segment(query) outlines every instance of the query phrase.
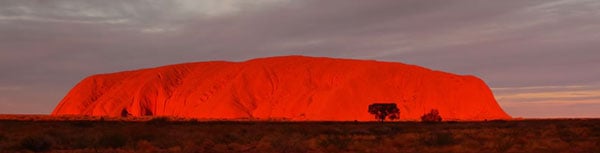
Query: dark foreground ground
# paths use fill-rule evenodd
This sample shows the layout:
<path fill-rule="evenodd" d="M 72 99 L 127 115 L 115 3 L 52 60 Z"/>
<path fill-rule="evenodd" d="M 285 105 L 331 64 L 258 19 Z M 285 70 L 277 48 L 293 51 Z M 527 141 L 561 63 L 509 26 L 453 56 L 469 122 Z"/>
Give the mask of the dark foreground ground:
<path fill-rule="evenodd" d="M 600 119 L 546 120 L 496 121 L 482 122 L 458 122 L 430 124 L 415 122 L 398 122 L 388 123 L 366 122 L 286 122 L 214 121 L 210 122 L 184 121 L 174 122 L 164 118 L 158 118 L 149 121 L 141 122 L 111 121 L 42 121 L 0 120 L 0 152 L 148 152 L 284 152 L 288 153 L 303 152 L 450 152 L 579 152 L 600 153 Z"/>

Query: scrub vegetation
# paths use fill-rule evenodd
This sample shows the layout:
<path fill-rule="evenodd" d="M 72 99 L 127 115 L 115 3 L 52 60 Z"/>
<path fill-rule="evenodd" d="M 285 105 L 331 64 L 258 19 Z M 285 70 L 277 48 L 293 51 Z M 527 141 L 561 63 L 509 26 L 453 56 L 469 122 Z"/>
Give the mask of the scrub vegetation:
<path fill-rule="evenodd" d="M 146 121 L 100 120 L 53 121 L 49 120 L 0 120 L 0 152 L 146 152 L 257 152 L 313 152 L 317 153 L 336 152 L 600 152 L 600 119 L 529 120 L 470 122 L 444 122 L 433 124 L 418 122 L 297 122 L 269 121 L 202 121 L 190 120 L 174 121 L 164 117 Z"/>

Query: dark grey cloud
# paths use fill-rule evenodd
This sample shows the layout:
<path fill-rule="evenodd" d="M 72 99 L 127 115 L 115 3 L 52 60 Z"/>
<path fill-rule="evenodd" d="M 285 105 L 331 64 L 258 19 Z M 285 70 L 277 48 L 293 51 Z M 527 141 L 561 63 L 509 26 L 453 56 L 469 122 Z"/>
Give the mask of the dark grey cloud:
<path fill-rule="evenodd" d="M 213 60 L 230 60 L 239 61 L 258 57 L 294 54 L 393 61 L 419 65 L 434 69 L 462 74 L 471 74 L 481 77 L 502 97 L 509 97 L 532 92 L 519 90 L 526 87 L 571 86 L 584 86 L 592 92 L 600 86 L 600 54 L 597 50 L 600 46 L 596 41 L 600 39 L 600 2 L 592 0 L 508 0 L 504 1 L 472 0 L 451 1 L 439 0 L 378 1 L 344 0 L 323 1 L 261 0 L 251 1 L 217 0 L 198 1 L 188 0 L 161 1 L 157 0 L 144 0 L 124 1 L 114 0 L 92 1 L 56 0 L 52 1 L 34 0 L 0 0 L 0 72 L 0 113 L 49 113 L 66 92 L 81 79 L 88 75 L 186 62 Z M 514 116 L 545 116 L 542 114 L 527 114 L 526 108 L 545 108 L 540 104 L 515 98 L 499 101 Z M 593 95 L 584 100 L 574 98 L 573 109 L 579 106 L 600 105 L 589 101 L 600 100 Z M 558 103 L 564 103 L 566 97 L 562 97 Z M 549 91 L 539 89 L 536 93 Z"/>

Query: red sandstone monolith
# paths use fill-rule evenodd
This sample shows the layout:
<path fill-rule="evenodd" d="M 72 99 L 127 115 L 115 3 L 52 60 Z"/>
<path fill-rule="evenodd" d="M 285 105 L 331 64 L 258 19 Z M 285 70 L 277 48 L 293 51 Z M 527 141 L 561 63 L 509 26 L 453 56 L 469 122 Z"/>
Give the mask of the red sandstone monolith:
<path fill-rule="evenodd" d="M 107 74 L 94 75 L 86 78 L 76 85 L 64 98 L 53 111 L 53 115 L 121 116 L 125 109 L 131 116 L 171 116 L 207 119 L 283 119 L 295 120 L 368 121 L 376 120 L 368 111 L 369 104 L 379 102 L 395 102 L 400 110 L 400 120 L 419 120 L 421 116 L 433 109 L 437 109 L 444 120 L 478 120 L 509 119 L 510 117 L 500 108 L 488 86 L 479 78 L 472 76 L 463 76 L 432 70 L 417 66 L 390 62 L 294 56 L 286 56 L 257 59 L 243 62 L 207 62 L 189 63 Z"/>

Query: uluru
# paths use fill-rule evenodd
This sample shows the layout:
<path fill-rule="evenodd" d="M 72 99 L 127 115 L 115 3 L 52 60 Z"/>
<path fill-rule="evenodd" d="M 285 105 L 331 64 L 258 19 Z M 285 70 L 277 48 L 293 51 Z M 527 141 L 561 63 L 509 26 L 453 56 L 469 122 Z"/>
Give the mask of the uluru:
<path fill-rule="evenodd" d="M 374 121 L 375 117 L 367 112 L 367 108 L 370 104 L 380 102 L 396 103 L 400 112 L 399 120 L 418 120 L 424 114 L 435 108 L 445 120 L 490 120 L 510 118 L 497 103 L 491 91 L 484 81 L 474 76 L 453 74 L 401 63 L 369 60 L 343 59 L 320 57 L 292 56 L 281 56 L 255 59 L 241 62 L 214 61 L 187 63 L 129 71 L 92 75 L 79 82 L 60 102 L 51 115 L 81 115 L 118 117 L 123 115 L 132 116 L 169 116 L 204 119 L 247 119 L 266 120 L 279 119 L 297 121 Z"/>

